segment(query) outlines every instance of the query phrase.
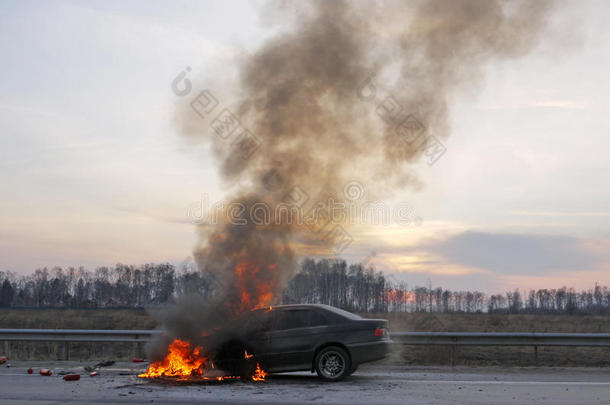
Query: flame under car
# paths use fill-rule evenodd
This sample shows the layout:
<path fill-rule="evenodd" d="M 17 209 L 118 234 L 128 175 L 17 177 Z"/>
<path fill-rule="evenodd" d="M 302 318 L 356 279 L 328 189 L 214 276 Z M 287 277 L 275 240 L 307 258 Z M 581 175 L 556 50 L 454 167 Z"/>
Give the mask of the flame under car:
<path fill-rule="evenodd" d="M 328 381 L 338 381 L 352 374 L 360 364 L 381 359 L 387 355 L 392 344 L 387 327 L 388 321 L 381 319 L 365 319 L 357 315 L 330 306 L 329 305 L 285 305 L 251 311 L 216 333 L 209 338 L 217 340 L 218 334 L 222 335 L 222 342 L 214 359 L 216 366 L 234 375 L 251 375 L 259 365 L 268 373 L 295 371 L 315 371 L 321 379 Z M 252 358 L 243 353 L 253 354 Z"/>

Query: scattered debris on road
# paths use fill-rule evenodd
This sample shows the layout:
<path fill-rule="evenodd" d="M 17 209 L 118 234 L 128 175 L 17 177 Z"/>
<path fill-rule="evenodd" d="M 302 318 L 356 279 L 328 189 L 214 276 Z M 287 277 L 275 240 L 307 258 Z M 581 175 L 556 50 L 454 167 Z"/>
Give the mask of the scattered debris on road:
<path fill-rule="evenodd" d="M 86 366 L 85 365 L 84 370 L 88 372 L 92 372 L 98 369 L 103 367 L 107 367 L 111 366 L 115 364 L 115 361 L 109 360 L 107 361 L 103 361 L 96 364 L 92 366 Z"/>
<path fill-rule="evenodd" d="M 28 374 L 33 374 L 33 370 L 34 372 L 33 368 L 28 368 L 27 371 Z"/>
<path fill-rule="evenodd" d="M 2 364 L 8 361 L 10 359 L 6 356 L 0 356 L 0 364 Z"/>
<path fill-rule="evenodd" d="M 94 377 L 99 375 L 100 374 L 96 371 L 90 373 L 90 377 Z"/>
<path fill-rule="evenodd" d="M 145 359 L 139 358 L 133 358 L 132 361 L 134 363 L 140 363 L 145 362 Z"/>
<path fill-rule="evenodd" d="M 39 374 L 43 376 L 51 376 L 52 374 L 52 370 L 48 369 L 40 369 Z"/>
<path fill-rule="evenodd" d="M 80 374 L 66 374 L 65 376 L 64 374 L 63 380 L 68 381 L 76 381 L 80 379 Z"/>

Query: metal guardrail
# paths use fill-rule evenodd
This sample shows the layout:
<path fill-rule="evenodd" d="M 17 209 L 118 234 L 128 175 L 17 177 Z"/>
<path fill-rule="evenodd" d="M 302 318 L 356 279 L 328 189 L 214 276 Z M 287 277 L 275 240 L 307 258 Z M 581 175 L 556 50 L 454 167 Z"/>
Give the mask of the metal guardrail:
<path fill-rule="evenodd" d="M 0 329 L 0 341 L 4 341 L 4 354 L 10 357 L 10 342 L 20 341 L 31 342 L 63 342 L 63 358 L 67 360 L 70 359 L 70 343 L 77 342 L 106 343 L 134 343 L 133 352 L 134 357 L 139 357 L 142 353 L 143 344 L 152 340 L 153 336 L 161 334 L 161 331 L 149 330 L 98 330 L 76 329 Z"/>
<path fill-rule="evenodd" d="M 463 346 L 467 345 L 476 346 L 610 346 L 610 334 L 603 333 L 597 334 L 569 333 L 483 333 L 461 332 L 395 332 L 390 334 L 393 340 L 399 343 L 409 345 L 454 345 Z"/>
<path fill-rule="evenodd" d="M 455 350 L 457 346 L 533 346 L 535 358 L 537 359 L 538 346 L 573 346 L 610 347 L 610 334 L 606 333 L 591 334 L 587 333 L 483 333 L 461 332 L 392 332 L 391 337 L 396 344 L 428 346 L 432 345 L 451 346 L 451 364 L 455 365 Z M 65 357 L 69 359 L 69 342 L 113 342 L 134 343 L 139 347 L 141 343 L 147 343 L 162 332 L 154 330 L 96 330 L 74 329 L 0 329 L 0 341 L 5 341 L 5 352 L 8 353 L 9 341 L 32 341 L 65 342 Z"/>
<path fill-rule="evenodd" d="M 158 335 L 162 332 L 153 330 L 98 330 L 76 329 L 0 329 L 0 341 L 36 341 L 59 342 L 146 342 L 151 340 L 154 335 Z"/>

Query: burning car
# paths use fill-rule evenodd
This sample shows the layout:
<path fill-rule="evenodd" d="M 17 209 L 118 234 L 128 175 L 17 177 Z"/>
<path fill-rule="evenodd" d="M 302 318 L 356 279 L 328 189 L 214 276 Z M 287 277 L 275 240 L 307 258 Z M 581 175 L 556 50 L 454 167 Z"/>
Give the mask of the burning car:
<path fill-rule="evenodd" d="M 249 378 L 260 381 L 268 373 L 295 371 L 314 371 L 325 381 L 339 381 L 353 373 L 360 364 L 384 358 L 390 350 L 391 342 L 387 326 L 389 321 L 381 319 L 366 319 L 346 311 L 326 305 L 303 304 L 277 306 L 251 311 L 222 328 L 203 337 L 203 347 L 211 348 L 205 353 L 200 347 L 190 348 L 188 343 L 179 341 L 182 346 L 170 348 L 170 356 L 173 350 L 181 349 L 179 366 L 172 366 L 172 362 L 153 363 L 143 377 L 152 377 L 165 374 L 166 369 L 186 366 L 184 374 L 205 376 L 210 367 L 224 371 L 229 378 Z"/>

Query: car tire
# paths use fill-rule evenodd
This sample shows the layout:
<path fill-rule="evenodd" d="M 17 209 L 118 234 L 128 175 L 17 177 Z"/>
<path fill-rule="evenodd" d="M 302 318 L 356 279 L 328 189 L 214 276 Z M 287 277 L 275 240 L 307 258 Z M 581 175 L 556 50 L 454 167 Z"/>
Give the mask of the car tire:
<path fill-rule="evenodd" d="M 319 377 L 324 380 L 333 382 L 341 380 L 349 375 L 352 368 L 350 358 L 348 354 L 343 348 L 336 346 L 329 346 L 321 350 L 316 356 L 314 362 L 316 372 Z"/>

